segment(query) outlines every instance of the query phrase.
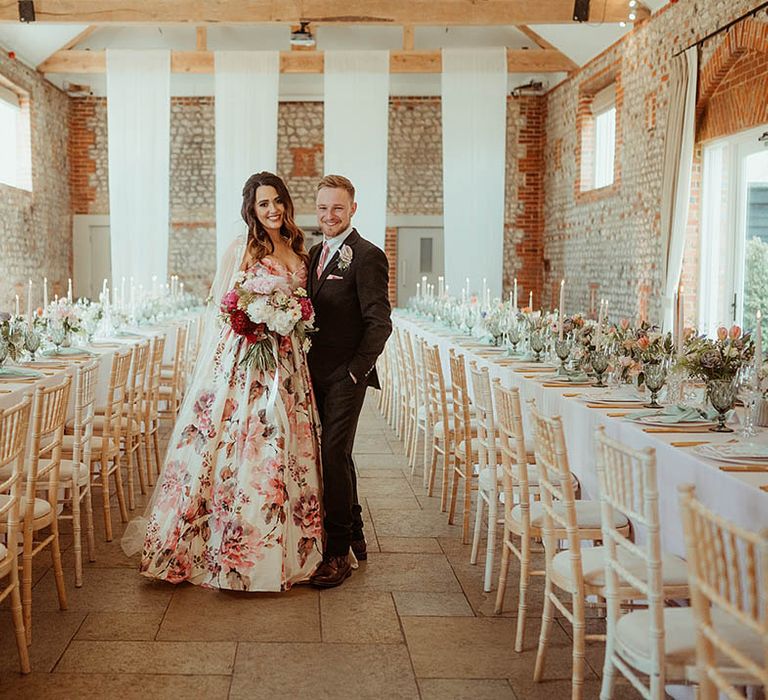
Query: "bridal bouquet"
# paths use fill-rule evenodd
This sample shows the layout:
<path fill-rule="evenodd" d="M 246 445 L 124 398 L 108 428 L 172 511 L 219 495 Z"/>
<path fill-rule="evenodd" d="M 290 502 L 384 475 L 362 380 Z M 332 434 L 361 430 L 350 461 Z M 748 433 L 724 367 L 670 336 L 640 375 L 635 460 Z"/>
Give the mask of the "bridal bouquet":
<path fill-rule="evenodd" d="M 275 368 L 279 354 L 285 356 L 291 351 L 291 335 L 295 335 L 305 352 L 309 350 L 310 342 L 308 335 L 314 328 L 315 313 L 311 302 L 302 288 L 298 288 L 291 293 L 287 293 L 276 280 L 263 274 L 241 273 L 232 289 L 223 296 L 221 303 L 221 318 L 238 335 L 242 336 L 248 346 L 241 363 L 252 366 L 262 371 Z"/>

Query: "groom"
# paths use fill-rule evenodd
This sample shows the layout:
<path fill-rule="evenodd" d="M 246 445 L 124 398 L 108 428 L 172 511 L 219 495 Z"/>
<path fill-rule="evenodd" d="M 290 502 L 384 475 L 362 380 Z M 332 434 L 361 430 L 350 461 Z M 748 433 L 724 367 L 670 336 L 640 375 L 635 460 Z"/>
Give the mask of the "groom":
<path fill-rule="evenodd" d="M 351 220 L 356 211 L 355 190 L 349 179 L 338 175 L 327 175 L 317 185 L 316 205 L 318 221 L 324 240 L 310 249 L 308 292 L 315 308 L 317 333 L 313 337 L 308 361 L 322 427 L 321 449 L 323 477 L 326 541 L 324 561 L 310 580 L 313 585 L 323 588 L 338 586 L 351 574 L 351 566 L 348 557 L 350 546 L 358 559 L 367 559 L 367 554 L 352 451 L 358 421 L 368 385 L 380 389 L 375 364 L 392 329 L 388 296 L 388 262 L 384 252 L 365 239 L 352 227 Z"/>

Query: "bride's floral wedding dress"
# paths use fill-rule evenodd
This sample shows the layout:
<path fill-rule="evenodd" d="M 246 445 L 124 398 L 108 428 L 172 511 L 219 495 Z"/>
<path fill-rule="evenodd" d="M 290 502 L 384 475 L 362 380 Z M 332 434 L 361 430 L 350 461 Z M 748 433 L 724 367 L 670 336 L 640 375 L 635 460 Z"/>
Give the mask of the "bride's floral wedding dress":
<path fill-rule="evenodd" d="M 260 371 L 240 362 L 246 350 L 244 339 L 225 325 L 222 329 L 210 365 L 196 370 L 194 383 L 178 417 L 168 449 L 165 466 L 149 518 L 141 563 L 142 574 L 176 583 L 186 580 L 202 586 L 249 591 L 278 591 L 307 580 L 322 560 L 322 512 L 318 421 L 304 351 L 295 339 L 284 341 L 276 370 Z M 288 293 L 299 287 L 306 287 L 306 268 L 293 273 L 268 256 L 249 270 L 260 277 L 270 277 Z"/>

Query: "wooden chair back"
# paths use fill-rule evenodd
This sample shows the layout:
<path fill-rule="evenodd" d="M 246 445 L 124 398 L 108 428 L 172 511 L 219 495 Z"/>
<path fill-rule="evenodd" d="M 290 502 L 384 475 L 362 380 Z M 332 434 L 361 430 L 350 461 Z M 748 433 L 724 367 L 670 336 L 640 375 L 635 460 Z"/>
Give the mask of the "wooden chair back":
<path fill-rule="evenodd" d="M 96 396 L 99 374 L 99 359 L 78 366 L 76 373 L 75 384 L 74 419 L 72 458 L 73 464 L 81 463 L 86 465 L 90 465 L 91 455 L 91 447 L 94 423 Z"/>
<path fill-rule="evenodd" d="M 106 459 L 106 455 L 109 450 L 109 443 L 111 438 L 115 450 L 119 450 L 120 440 L 122 432 L 122 420 L 127 402 L 128 391 L 127 386 L 134 349 L 130 348 L 124 351 L 118 352 L 113 355 L 102 427 L 102 447 L 103 453 L 101 458 Z"/>
<path fill-rule="evenodd" d="M 472 470 L 472 427 L 470 407 L 470 400 L 468 388 L 464 355 L 457 355 L 452 347 L 449 351 L 449 362 L 452 392 L 454 432 L 454 439 L 456 443 L 456 457 L 461 459 L 467 467 L 470 474 Z M 463 441 L 464 447 L 463 454 L 459 455 L 458 445 Z"/>
<path fill-rule="evenodd" d="M 23 518 L 26 527 L 30 527 L 34 519 L 35 499 L 38 491 L 45 489 L 52 513 L 56 513 L 61 457 L 61 452 L 72 380 L 68 374 L 61 383 L 46 387 L 37 386 L 34 395 L 31 426 L 32 434 L 25 489 L 25 510 Z"/>
<path fill-rule="evenodd" d="M 502 483 L 505 496 L 505 516 L 509 518 L 513 507 L 519 505 L 519 520 L 522 526 L 522 533 L 527 536 L 530 531 L 530 503 L 531 497 L 529 484 L 528 465 L 523 427 L 522 411 L 519 391 L 517 387 L 507 388 L 503 387 L 499 378 L 494 378 L 493 389 L 496 406 L 496 428 L 498 432 L 498 454 L 502 469 Z"/>
<path fill-rule="evenodd" d="M 649 676 L 647 685 L 629 666 L 620 660 L 613 664 L 637 686 L 647 688 L 648 697 L 663 697 L 665 684 L 664 609 L 665 592 L 663 586 L 656 460 L 655 451 L 651 449 L 634 450 L 608 437 L 603 426 L 596 429 L 596 467 L 600 489 L 601 519 L 605 552 L 608 628 L 608 634 L 612 635 L 618 622 L 620 602 L 629 596 L 648 601 L 648 634 L 652 672 Z M 647 533 L 645 545 L 634 544 L 626 528 L 617 527 L 614 515 L 615 510 L 623 513 Z M 642 579 L 627 564 L 630 560 L 644 564 L 646 578 Z"/>
<path fill-rule="evenodd" d="M 31 413 L 32 401 L 31 396 L 25 396 L 19 404 L 0 411 L 0 493 L 7 497 L 0 502 L 0 530 L 6 534 L 7 551 L 5 559 L 0 559 L 0 569 L 5 569 L 8 560 L 17 561 L 17 536 L 19 525 L 19 510 L 24 474 L 24 460 Z M 9 590 L 0 592 L 0 600 L 4 600 Z"/>
<path fill-rule="evenodd" d="M 768 607 L 766 586 L 768 581 L 768 533 L 751 532 L 717 515 L 696 499 L 693 484 L 680 485 L 680 501 L 683 518 L 692 605 L 696 621 L 697 641 L 696 646 L 700 700 L 716 700 L 719 693 L 733 699 L 745 697 L 735 686 L 734 676 L 741 677 L 739 685 L 743 685 L 743 676 L 755 679 L 753 685 L 768 687 Z M 724 621 L 734 623 L 762 642 L 762 648 L 756 650 L 762 662 L 757 663 L 727 641 L 721 632 Z M 723 659 L 727 660 L 727 668 L 722 667 Z"/>
<path fill-rule="evenodd" d="M 558 550 L 558 542 L 565 532 L 570 555 L 572 577 L 575 587 L 571 592 L 580 600 L 584 599 L 582 562 L 580 553 L 582 537 L 586 539 L 598 539 L 602 536 L 599 528 L 593 531 L 578 527 L 575 503 L 575 493 L 569 465 L 562 421 L 560 416 L 546 417 L 539 413 L 534 402 L 531 402 L 531 412 L 535 433 L 535 448 L 538 471 L 538 482 L 543 514 L 543 536 L 547 569 L 551 568 L 551 562 Z"/>
<path fill-rule="evenodd" d="M 478 463 L 480 471 L 487 468 L 494 470 L 499 462 L 497 453 L 496 426 L 489 373 L 487 367 L 479 367 L 473 359 L 470 363 L 470 372 L 474 398 L 473 405 L 474 413 L 477 423 L 477 441 Z M 489 480 L 492 487 L 492 498 L 498 498 L 498 481 L 495 477 Z"/>

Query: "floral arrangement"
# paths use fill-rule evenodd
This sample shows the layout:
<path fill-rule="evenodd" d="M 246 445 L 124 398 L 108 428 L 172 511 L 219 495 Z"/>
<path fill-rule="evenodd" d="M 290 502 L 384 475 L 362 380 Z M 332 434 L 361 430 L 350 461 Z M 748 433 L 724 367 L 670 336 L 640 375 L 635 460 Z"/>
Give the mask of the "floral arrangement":
<path fill-rule="evenodd" d="M 88 299 L 82 298 L 76 304 L 82 324 L 83 331 L 90 337 L 95 333 L 99 323 L 104 316 L 104 309 L 102 304 L 98 302 L 94 302 Z"/>
<path fill-rule="evenodd" d="M 686 347 L 685 353 L 678 363 L 689 371 L 690 375 L 706 381 L 717 380 L 732 380 L 742 366 L 753 359 L 755 347 L 749 333 L 743 333 L 739 326 L 734 325 L 729 329 L 722 327 L 718 328 L 716 339 L 697 337 L 690 339 Z"/>
<path fill-rule="evenodd" d="M 60 327 L 68 334 L 77 334 L 83 331 L 83 326 L 82 311 L 83 307 L 70 301 L 67 297 L 63 297 L 51 303 L 44 311 L 44 315 L 50 325 L 54 325 Z"/>
<path fill-rule="evenodd" d="M 3 347 L 0 350 L 0 355 L 3 355 L 3 361 L 7 355 L 14 361 L 18 361 L 24 351 L 25 340 L 26 320 L 21 316 L 14 316 L 4 312 L 0 312 L 0 343 Z"/>
<path fill-rule="evenodd" d="M 275 368 L 278 354 L 288 354 L 291 348 L 291 335 L 295 335 L 305 351 L 309 351 L 310 343 L 308 335 L 314 328 L 315 313 L 311 302 L 301 287 L 290 293 L 286 293 L 281 279 L 259 273 L 243 272 L 238 275 L 233 288 L 225 294 L 221 301 L 221 320 L 229 325 L 236 334 L 242 336 L 248 347 L 241 364 L 253 366 L 262 371 Z"/>

